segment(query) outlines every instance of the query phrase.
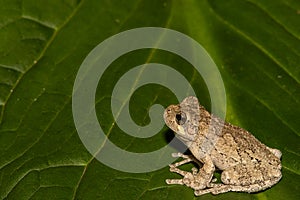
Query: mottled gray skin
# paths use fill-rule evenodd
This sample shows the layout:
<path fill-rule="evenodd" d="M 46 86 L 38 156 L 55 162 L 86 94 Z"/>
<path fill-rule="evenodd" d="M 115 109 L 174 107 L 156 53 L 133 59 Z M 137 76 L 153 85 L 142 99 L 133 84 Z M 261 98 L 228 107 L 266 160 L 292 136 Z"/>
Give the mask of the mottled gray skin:
<path fill-rule="evenodd" d="M 264 190 L 276 184 L 281 178 L 281 153 L 279 150 L 270 148 L 263 144 L 247 131 L 239 127 L 230 124 L 210 114 L 204 107 L 200 105 L 196 97 L 187 97 L 183 102 L 177 105 L 171 105 L 165 110 L 164 117 L 165 122 L 175 133 L 176 137 L 186 144 L 193 155 L 186 155 L 179 153 L 172 155 L 175 157 L 180 157 L 184 160 L 170 165 L 170 172 L 176 172 L 184 177 L 181 179 L 166 179 L 167 184 L 178 184 L 185 185 L 194 189 L 196 196 L 208 193 L 216 194 L 223 193 L 230 191 L 253 192 Z M 181 170 L 177 167 L 189 162 L 194 162 L 199 165 L 200 169 L 193 168 L 191 172 Z M 222 183 L 214 183 L 213 174 L 216 169 L 222 170 L 221 177 Z"/>

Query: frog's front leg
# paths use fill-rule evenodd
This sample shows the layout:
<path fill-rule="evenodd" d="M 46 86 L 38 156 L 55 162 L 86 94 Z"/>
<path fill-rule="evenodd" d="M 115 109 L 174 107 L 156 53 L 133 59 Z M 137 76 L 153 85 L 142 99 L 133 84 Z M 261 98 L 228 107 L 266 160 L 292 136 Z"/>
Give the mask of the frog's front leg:
<path fill-rule="evenodd" d="M 195 161 L 193 162 L 198 161 L 191 158 L 187 158 L 187 159 L 177 163 L 170 165 L 170 171 L 173 172 L 177 173 L 183 176 L 183 178 L 181 179 L 168 179 L 166 180 L 167 184 L 176 184 L 185 185 L 195 190 L 200 190 L 206 188 L 211 182 L 213 174 L 215 170 L 215 167 L 210 157 L 206 157 L 201 161 L 203 161 L 203 165 L 201 169 L 199 171 L 195 168 L 192 169 L 192 172 L 183 171 L 183 170 L 176 168 L 179 166 L 188 162 Z"/>
<path fill-rule="evenodd" d="M 171 164 L 171 165 L 168 166 L 172 167 L 176 167 L 176 168 L 182 165 L 187 163 L 192 162 L 196 163 L 198 166 L 202 166 L 202 164 L 192 155 L 186 155 L 179 152 L 178 153 L 174 153 L 173 152 L 172 157 L 177 158 L 183 158 L 183 160 L 179 162 Z"/>

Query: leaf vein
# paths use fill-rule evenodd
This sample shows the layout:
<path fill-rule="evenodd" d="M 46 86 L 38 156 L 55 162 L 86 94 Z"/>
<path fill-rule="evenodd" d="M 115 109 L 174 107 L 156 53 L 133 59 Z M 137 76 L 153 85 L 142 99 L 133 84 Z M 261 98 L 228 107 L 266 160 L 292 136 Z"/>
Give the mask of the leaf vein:
<path fill-rule="evenodd" d="M 289 27 L 287 27 L 283 24 L 274 16 L 270 13 L 269 13 L 267 9 L 263 7 L 259 4 L 256 4 L 258 3 L 253 1 L 253 0 L 248 0 L 246 1 L 250 3 L 262 11 L 267 15 L 275 22 L 280 26 L 289 34 L 294 38 L 297 40 L 299 40 L 300 39 L 299 36 L 296 35 L 287 28 Z"/>
<path fill-rule="evenodd" d="M 56 29 L 43 49 L 42 50 L 40 54 L 36 60 L 32 65 L 25 70 L 23 74 L 21 74 L 17 80 L 12 88 L 12 91 L 18 86 L 20 82 L 26 73 L 27 73 L 41 60 L 43 56 L 50 46 L 56 37 L 59 31 L 63 29 L 70 21 L 75 15 L 78 11 L 79 9 L 82 5 L 84 1 L 85 0 L 82 0 L 74 10 L 69 16 L 63 24 L 62 22 L 62 25 Z M 6 108 L 6 104 L 10 98 L 12 96 L 13 92 L 11 92 L 7 97 L 5 100 L 5 104 L 3 106 L 2 110 L 0 114 L 0 126 L 3 120 L 3 116 Z"/>
<path fill-rule="evenodd" d="M 260 44 L 257 42 L 250 36 L 239 29 L 228 21 L 226 20 L 221 16 L 214 10 L 212 9 L 215 14 L 219 20 L 229 27 L 237 33 L 253 44 L 262 52 L 272 60 L 281 68 L 292 78 L 299 84 L 300 84 L 300 80 L 296 77 L 286 68 L 284 64 L 283 64 L 266 49 Z"/>
<path fill-rule="evenodd" d="M 289 122 L 287 122 L 276 113 L 278 112 L 276 112 L 269 107 L 267 103 L 266 103 L 255 95 L 249 91 L 245 89 L 243 90 L 245 91 L 251 96 L 261 103 L 261 105 L 262 105 L 274 114 L 274 116 L 276 116 L 279 120 L 280 121 L 288 127 L 291 131 L 295 133 L 295 135 L 300 136 L 296 133 L 298 132 L 292 127 L 287 123 Z M 242 89 L 244 88 L 240 85 L 231 80 L 232 83 L 237 87 L 241 89 Z"/>

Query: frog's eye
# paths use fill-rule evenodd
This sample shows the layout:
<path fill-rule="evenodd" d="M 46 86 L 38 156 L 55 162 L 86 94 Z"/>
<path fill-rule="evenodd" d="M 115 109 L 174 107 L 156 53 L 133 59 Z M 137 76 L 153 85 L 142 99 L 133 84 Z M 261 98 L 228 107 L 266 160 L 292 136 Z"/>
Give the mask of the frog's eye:
<path fill-rule="evenodd" d="M 187 119 L 185 113 L 180 113 L 176 114 L 176 123 L 179 125 L 183 125 L 186 121 Z"/>

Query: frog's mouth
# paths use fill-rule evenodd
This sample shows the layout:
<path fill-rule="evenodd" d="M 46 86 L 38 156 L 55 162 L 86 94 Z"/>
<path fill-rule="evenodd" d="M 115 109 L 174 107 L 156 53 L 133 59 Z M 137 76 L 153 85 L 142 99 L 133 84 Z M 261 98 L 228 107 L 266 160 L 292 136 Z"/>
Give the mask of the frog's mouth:
<path fill-rule="evenodd" d="M 183 134 L 175 132 L 175 136 L 182 141 L 185 142 L 185 143 L 190 141 L 188 137 L 185 136 L 185 134 Z"/>

